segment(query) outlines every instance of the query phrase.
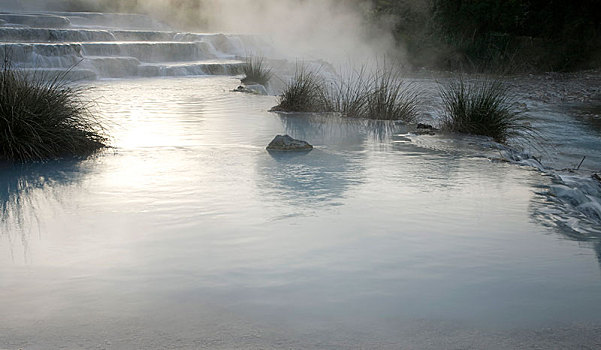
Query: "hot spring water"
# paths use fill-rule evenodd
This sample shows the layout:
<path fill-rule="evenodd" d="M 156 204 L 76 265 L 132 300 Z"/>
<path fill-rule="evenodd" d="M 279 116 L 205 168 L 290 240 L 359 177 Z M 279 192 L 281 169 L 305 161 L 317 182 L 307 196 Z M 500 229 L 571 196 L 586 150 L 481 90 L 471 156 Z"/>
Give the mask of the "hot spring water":
<path fill-rule="evenodd" d="M 4 166 L 0 169 L 2 219 L 0 223 L 0 348 L 9 348 L 257 348 L 488 348 L 592 346 L 601 342 L 601 264 L 600 221 L 594 216 L 599 187 L 583 173 L 569 174 L 554 171 L 581 152 L 601 147 L 600 135 L 559 107 L 547 104 L 543 113 L 529 100 L 534 122 L 547 134 L 545 140 L 558 149 L 554 160 L 543 159 L 543 172 L 514 153 L 511 163 L 492 159 L 511 159 L 509 150 L 489 148 L 482 138 L 410 135 L 403 125 L 342 120 L 322 116 L 280 115 L 268 112 L 277 98 L 230 92 L 240 81 L 232 76 L 190 76 L 182 77 L 91 81 L 88 97 L 97 102 L 95 109 L 107 124 L 114 148 L 87 160 Z M 47 29 L 28 29 L 33 39 L 11 38 L 15 57 L 33 55 L 53 69 L 61 67 L 63 57 L 90 57 L 89 76 L 110 77 L 97 62 L 119 60 L 136 77 L 148 67 L 190 67 L 201 63 L 165 63 L 178 44 L 168 32 L 121 32 L 104 28 L 51 34 L 78 37 L 66 44 L 29 44 L 50 33 Z M 264 148 L 277 133 L 308 140 L 316 149 L 304 154 L 269 154 Z M 182 50 L 197 58 L 199 52 L 212 52 L 208 41 L 234 39 L 217 35 L 202 35 Z M 595 170 L 595 155 L 591 155 L 581 171 Z M 139 35 L 146 35 L 163 44 L 141 43 Z M 433 81 L 420 82 L 431 91 Z M 578 144 L 573 135 L 587 136 Z"/>

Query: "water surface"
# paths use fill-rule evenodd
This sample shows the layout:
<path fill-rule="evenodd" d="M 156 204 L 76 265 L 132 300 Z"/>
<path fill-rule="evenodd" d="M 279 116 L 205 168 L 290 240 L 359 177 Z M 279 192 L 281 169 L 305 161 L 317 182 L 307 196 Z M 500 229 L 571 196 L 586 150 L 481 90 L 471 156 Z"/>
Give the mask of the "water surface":
<path fill-rule="evenodd" d="M 580 222 L 585 220 L 548 195 L 554 179 L 530 167 L 493 161 L 458 147 L 421 147 L 417 144 L 458 143 L 462 141 L 442 138 L 419 143 L 399 125 L 341 121 L 317 116 L 281 115 L 266 111 L 276 103 L 275 98 L 230 92 L 239 82 L 230 76 L 189 78 L 98 81 L 90 93 L 113 138 L 114 148 L 89 160 L 2 167 L 0 175 L 2 213 L 0 253 L 0 347 L 7 348 L 243 348 L 493 348 L 593 346 L 601 342 L 601 247 L 594 234 L 583 236 L 554 218 L 561 217 Z M 264 148 L 277 133 L 305 139 L 316 147 L 311 153 L 270 155 Z M 593 220 L 587 233 L 601 230 Z"/>

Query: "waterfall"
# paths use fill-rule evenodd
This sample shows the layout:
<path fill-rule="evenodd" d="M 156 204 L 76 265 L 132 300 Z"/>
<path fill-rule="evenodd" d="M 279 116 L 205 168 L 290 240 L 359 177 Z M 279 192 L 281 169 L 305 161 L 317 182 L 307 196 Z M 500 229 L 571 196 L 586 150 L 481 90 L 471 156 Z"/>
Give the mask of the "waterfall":
<path fill-rule="evenodd" d="M 207 34 L 176 32 L 164 24 L 144 15 L 82 12 L 17 12 L 4 10 L 0 15 L 0 57 L 9 57 L 14 67 L 31 72 L 54 74 L 65 72 L 79 79 L 196 75 L 235 75 L 240 73 L 245 53 L 257 50 L 251 46 L 257 42 L 241 35 Z"/>

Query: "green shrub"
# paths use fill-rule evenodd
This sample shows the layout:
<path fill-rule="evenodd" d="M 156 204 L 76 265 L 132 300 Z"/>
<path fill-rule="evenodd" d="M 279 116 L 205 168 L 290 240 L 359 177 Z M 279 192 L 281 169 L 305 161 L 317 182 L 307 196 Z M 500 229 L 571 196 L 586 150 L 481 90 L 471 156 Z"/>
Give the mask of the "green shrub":
<path fill-rule="evenodd" d="M 103 129 L 88 109 L 88 104 L 82 98 L 83 90 L 70 86 L 60 77 L 49 80 L 40 75 L 27 76 L 24 72 L 11 68 L 10 63 L 5 60 L 0 76 L 0 160 L 23 161 L 42 160 L 67 156 L 86 156 L 106 146 L 107 139 L 103 134 Z"/>
<path fill-rule="evenodd" d="M 508 87 L 499 80 L 486 80 L 469 83 L 461 78 L 441 88 L 441 95 L 444 109 L 442 127 L 448 131 L 493 137 L 496 142 L 504 142 L 511 137 L 531 135 L 533 130 L 525 121 L 523 113 L 517 110 Z"/>

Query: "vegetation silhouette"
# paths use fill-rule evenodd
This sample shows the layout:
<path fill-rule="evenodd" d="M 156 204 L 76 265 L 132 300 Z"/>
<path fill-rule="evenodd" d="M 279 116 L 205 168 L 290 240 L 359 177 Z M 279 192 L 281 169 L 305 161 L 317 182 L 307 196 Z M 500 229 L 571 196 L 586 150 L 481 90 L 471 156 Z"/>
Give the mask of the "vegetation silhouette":
<path fill-rule="evenodd" d="M 0 149 L 0 160 L 17 161 L 35 161 L 74 156 L 87 156 L 102 148 L 106 147 L 108 140 L 100 123 L 90 111 L 90 103 L 83 98 L 84 89 L 70 85 L 63 74 L 51 78 L 35 72 L 30 75 L 12 67 L 9 59 L 5 58 L 0 73 Z"/>

